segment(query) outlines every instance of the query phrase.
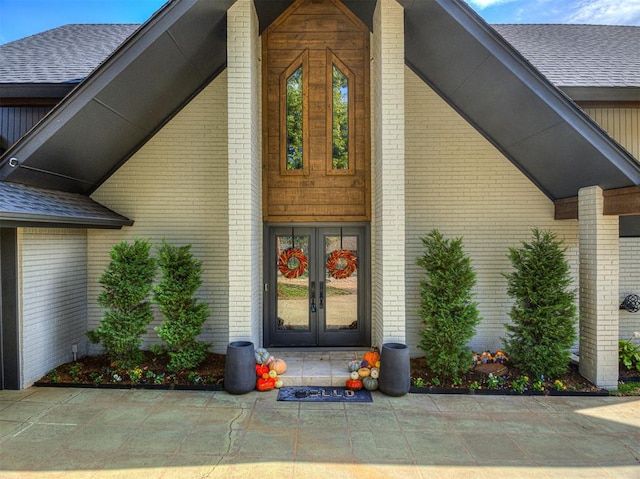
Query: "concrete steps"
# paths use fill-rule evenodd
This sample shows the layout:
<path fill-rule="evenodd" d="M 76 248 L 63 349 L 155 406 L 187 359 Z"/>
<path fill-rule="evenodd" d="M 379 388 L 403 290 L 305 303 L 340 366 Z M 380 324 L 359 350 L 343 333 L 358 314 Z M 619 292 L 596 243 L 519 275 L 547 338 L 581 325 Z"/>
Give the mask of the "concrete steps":
<path fill-rule="evenodd" d="M 334 351 L 312 352 L 284 351 L 270 350 L 271 354 L 286 361 L 287 365 L 287 372 L 279 377 L 285 386 L 344 386 L 346 381 L 349 377 L 348 362 L 355 359 L 362 359 L 365 351 Z"/>

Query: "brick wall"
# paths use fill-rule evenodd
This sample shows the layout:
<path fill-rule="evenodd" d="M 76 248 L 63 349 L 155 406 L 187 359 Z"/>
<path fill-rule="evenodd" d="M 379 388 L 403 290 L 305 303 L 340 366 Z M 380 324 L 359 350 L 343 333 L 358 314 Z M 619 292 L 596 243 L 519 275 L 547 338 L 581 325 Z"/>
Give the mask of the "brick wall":
<path fill-rule="evenodd" d="M 163 238 L 175 245 L 192 244 L 192 254 L 203 262 L 203 285 L 196 295 L 208 303 L 211 314 L 203 329 L 202 340 L 213 342 L 215 351 L 224 352 L 228 338 L 229 278 L 229 248 L 227 158 L 227 75 L 224 71 L 92 195 L 95 200 L 134 220 L 134 226 L 118 230 L 89 230 L 88 235 L 88 329 L 95 329 L 99 324 L 102 312 L 96 301 L 100 288 L 98 278 L 108 264 L 110 247 L 121 241 L 147 237 L 158 245 Z M 156 311 L 156 318 L 145 337 L 145 346 L 160 342 L 152 328 L 160 323 L 161 317 Z M 92 346 L 92 353 L 98 349 Z"/>
<path fill-rule="evenodd" d="M 371 68 L 372 130 L 372 318 L 373 342 L 379 345 L 384 342 L 406 342 L 404 261 L 405 251 L 405 201 L 404 190 L 405 186 L 404 83 L 404 23 L 403 10 L 395 0 L 381 0 L 377 5 L 374 17 L 374 32 L 371 43 L 371 50 L 373 61 Z"/>
<path fill-rule="evenodd" d="M 424 275 L 414 262 L 423 252 L 421 238 L 436 227 L 447 237 L 463 236 L 465 251 L 470 255 L 477 274 L 476 298 L 483 319 L 471 344 L 475 350 L 494 349 L 501 347 L 500 337 L 505 335 L 504 323 L 509 320 L 509 311 L 512 302 L 506 293 L 506 281 L 502 275 L 512 270 L 507 255 L 509 247 L 518 247 L 522 241 L 530 241 L 532 228 L 550 229 L 566 242 L 567 254 L 576 281 L 574 286 L 577 290 L 578 250 L 577 221 L 553 221 L 554 204 L 503 156 L 412 72 L 407 69 L 405 76 L 406 107 L 406 244 L 407 334 L 413 353 L 419 352 L 417 345 L 423 325 L 417 314 L 420 304 L 420 282 Z"/>
<path fill-rule="evenodd" d="M 599 387 L 615 388 L 618 380 L 618 328 L 619 264 L 619 224 L 617 216 L 606 216 L 602 214 L 604 201 L 601 188 L 595 186 L 581 189 L 579 195 L 580 275 L 580 373 Z"/>
<path fill-rule="evenodd" d="M 72 359 L 71 346 L 76 343 L 81 351 L 86 348 L 87 290 L 86 286 L 87 270 L 87 242 L 86 231 L 81 229 L 39 229 L 27 228 L 18 230 L 19 271 L 21 299 L 20 309 L 21 321 L 21 354 L 22 368 L 21 387 L 27 387 L 43 376 L 51 369 Z"/>
<path fill-rule="evenodd" d="M 239 0 L 229 9 L 227 17 L 228 39 L 228 109 L 229 218 L 228 242 L 233 246 L 229 253 L 229 340 L 251 340 L 256 344 L 261 342 L 260 334 L 262 322 L 262 217 L 260 107 L 261 80 L 259 62 L 260 49 L 257 16 L 251 0 Z"/>

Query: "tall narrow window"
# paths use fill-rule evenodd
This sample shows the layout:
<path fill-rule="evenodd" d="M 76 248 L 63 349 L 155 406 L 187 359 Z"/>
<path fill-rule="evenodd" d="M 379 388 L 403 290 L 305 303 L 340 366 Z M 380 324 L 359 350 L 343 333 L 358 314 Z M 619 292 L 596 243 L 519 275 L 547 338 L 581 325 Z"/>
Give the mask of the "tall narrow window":
<path fill-rule="evenodd" d="M 281 130 L 281 166 L 280 170 L 282 174 L 305 175 L 309 173 L 308 120 L 308 52 L 306 49 L 299 57 L 295 59 L 283 73 L 280 78 Z"/>
<path fill-rule="evenodd" d="M 354 102 L 354 75 L 335 55 L 332 51 L 327 50 L 327 93 L 329 101 L 329 110 L 327 114 L 327 165 L 326 170 L 328 174 L 355 174 L 354 162 L 354 137 L 355 133 L 354 112 L 355 107 Z"/>
<path fill-rule="evenodd" d="M 301 170 L 303 167 L 303 112 L 302 97 L 303 97 L 302 86 L 303 74 L 302 65 L 287 78 L 286 86 L 286 170 Z"/>
<path fill-rule="evenodd" d="M 340 69 L 333 65 L 332 70 L 332 86 L 333 100 L 332 117 L 332 169 L 349 169 L 349 81 L 347 77 Z"/>

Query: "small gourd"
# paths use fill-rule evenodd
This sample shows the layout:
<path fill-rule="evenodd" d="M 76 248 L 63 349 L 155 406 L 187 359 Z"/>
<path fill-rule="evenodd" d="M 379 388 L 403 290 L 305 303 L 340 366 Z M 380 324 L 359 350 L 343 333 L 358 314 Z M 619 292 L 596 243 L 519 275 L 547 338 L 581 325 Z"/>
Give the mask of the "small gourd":
<path fill-rule="evenodd" d="M 371 367 L 375 367 L 380 360 L 380 355 L 377 349 L 378 348 L 373 347 L 371 350 L 366 353 L 365 353 L 363 358 Z"/>
<path fill-rule="evenodd" d="M 369 377 L 364 377 L 362 380 L 363 385 L 366 390 L 373 391 L 378 389 L 378 379 L 368 376 Z"/>
<path fill-rule="evenodd" d="M 348 367 L 349 372 L 357 371 L 361 366 L 361 361 L 357 360 L 354 360 L 349 362 Z"/>
<path fill-rule="evenodd" d="M 282 359 L 276 358 L 269 365 L 269 369 L 271 370 L 275 370 L 278 375 L 281 375 L 285 373 L 287 368 L 286 362 Z"/>
<path fill-rule="evenodd" d="M 370 375 L 371 371 L 369 368 L 363 367 L 358 370 L 358 374 L 360 378 L 368 377 Z"/>
<path fill-rule="evenodd" d="M 350 374 L 350 379 L 355 380 L 359 379 L 360 376 L 359 375 L 358 371 L 352 371 Z"/>
<path fill-rule="evenodd" d="M 281 379 L 277 379 L 275 382 L 274 387 L 278 389 L 279 389 L 283 387 L 283 381 Z"/>
<path fill-rule="evenodd" d="M 370 377 L 374 379 L 378 379 L 379 377 L 379 369 L 377 368 L 372 368 L 371 370 Z"/>
<path fill-rule="evenodd" d="M 268 373 L 268 377 L 276 379 L 278 376 L 277 372 L 275 370 L 271 369 Z"/>
<path fill-rule="evenodd" d="M 363 385 L 362 381 L 358 379 L 348 379 L 346 382 L 346 388 L 352 390 L 358 390 L 362 389 Z"/>
<path fill-rule="evenodd" d="M 264 348 L 257 348 L 254 353 L 255 357 L 255 360 L 257 364 L 265 364 L 271 356 L 269 352 Z"/>

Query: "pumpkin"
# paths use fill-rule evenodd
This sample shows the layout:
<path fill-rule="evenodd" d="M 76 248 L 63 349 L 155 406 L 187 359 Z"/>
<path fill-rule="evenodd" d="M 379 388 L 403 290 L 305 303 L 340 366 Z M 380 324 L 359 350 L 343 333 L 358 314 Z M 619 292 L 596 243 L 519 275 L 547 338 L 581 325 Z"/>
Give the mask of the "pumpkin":
<path fill-rule="evenodd" d="M 269 370 L 268 377 L 276 379 L 278 375 L 276 371 L 274 370 Z"/>
<path fill-rule="evenodd" d="M 255 357 L 255 360 L 257 364 L 265 364 L 269 358 L 271 356 L 265 348 L 257 348 L 254 353 Z"/>
<path fill-rule="evenodd" d="M 278 389 L 279 389 L 283 387 L 283 381 L 281 379 L 277 379 L 275 382 L 274 387 Z"/>
<path fill-rule="evenodd" d="M 264 373 L 265 374 L 268 374 L 269 370 L 270 369 L 266 366 L 261 364 L 257 364 L 255 370 L 256 368 L 256 376 L 258 377 L 262 377 Z"/>
<path fill-rule="evenodd" d="M 371 350 L 364 354 L 364 361 L 366 361 L 371 367 L 375 367 L 380 360 L 380 355 L 377 349 L 378 348 L 373 347 Z"/>
<path fill-rule="evenodd" d="M 362 389 L 363 385 L 362 381 L 358 379 L 348 379 L 346 382 L 346 388 L 352 390 L 358 390 Z"/>
<path fill-rule="evenodd" d="M 350 374 L 350 379 L 356 380 L 359 379 L 360 375 L 359 377 L 358 371 L 352 371 Z"/>
<path fill-rule="evenodd" d="M 379 377 L 379 369 L 377 368 L 372 368 L 371 370 L 370 377 L 374 379 L 378 379 Z"/>
<path fill-rule="evenodd" d="M 357 360 L 352 360 L 354 361 L 350 361 L 348 365 L 348 371 L 351 372 L 356 371 L 361 368 L 361 361 Z"/>
<path fill-rule="evenodd" d="M 369 368 L 365 367 L 358 369 L 358 376 L 362 378 L 367 377 L 370 375 L 371 371 Z"/>
<path fill-rule="evenodd" d="M 378 389 L 378 379 L 368 376 L 369 377 L 364 377 L 362 380 L 363 385 L 366 390 L 373 391 Z"/>
<path fill-rule="evenodd" d="M 276 358 L 271 362 L 270 361 L 269 368 L 271 370 L 275 370 L 278 375 L 281 375 L 285 373 L 287 368 L 286 362 L 282 359 Z"/>
<path fill-rule="evenodd" d="M 258 391 L 265 391 L 273 389 L 275 386 L 275 380 L 272 378 L 262 379 L 264 378 L 259 378 L 256 383 L 256 387 Z"/>

